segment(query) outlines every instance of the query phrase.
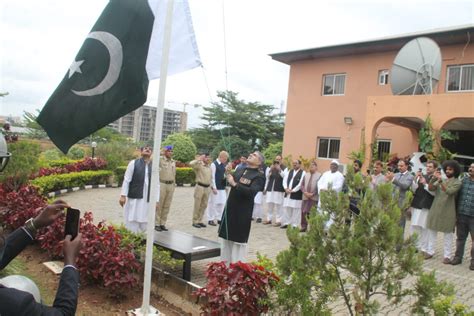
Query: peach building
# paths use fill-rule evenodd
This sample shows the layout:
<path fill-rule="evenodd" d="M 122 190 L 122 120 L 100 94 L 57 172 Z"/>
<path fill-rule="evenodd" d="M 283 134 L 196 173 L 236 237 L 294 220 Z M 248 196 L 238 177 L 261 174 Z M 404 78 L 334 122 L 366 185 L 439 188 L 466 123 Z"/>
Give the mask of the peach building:
<path fill-rule="evenodd" d="M 367 145 L 366 157 L 370 156 L 370 144 L 377 141 L 379 155 L 396 154 L 400 156 L 406 156 L 418 150 L 418 131 L 429 114 L 435 129 L 447 129 L 458 133 L 460 140 L 445 145 L 451 150 L 461 154 L 474 156 L 474 25 L 436 30 L 354 43 L 272 54 L 272 58 L 290 66 L 290 73 L 283 147 L 283 155 L 310 157 L 316 157 L 321 170 L 327 170 L 331 159 L 337 159 L 344 164 L 351 162 L 347 157 L 351 151 L 358 150 L 363 142 Z M 399 50 L 411 40 L 421 36 L 431 38 L 440 46 L 442 58 L 442 68 L 440 80 L 431 95 L 414 95 L 404 96 L 392 95 L 390 84 L 390 71 L 394 60 Z"/>

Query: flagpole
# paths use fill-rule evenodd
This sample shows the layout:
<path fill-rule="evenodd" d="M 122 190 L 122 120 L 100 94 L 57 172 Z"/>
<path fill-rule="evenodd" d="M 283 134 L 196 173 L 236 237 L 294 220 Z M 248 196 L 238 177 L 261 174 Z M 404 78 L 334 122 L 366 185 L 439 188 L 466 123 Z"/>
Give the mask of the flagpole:
<path fill-rule="evenodd" d="M 155 227 L 155 206 L 157 201 L 159 174 L 159 166 L 161 143 L 164 106 L 169 55 L 171 40 L 172 22 L 173 16 L 174 0 L 168 0 L 164 29 L 163 44 L 160 74 L 160 78 L 157 107 L 155 122 L 154 142 L 153 151 L 153 163 L 152 168 L 150 201 L 148 208 L 147 238 L 146 243 L 146 251 L 144 275 L 143 300 L 139 315 L 154 315 L 161 313 L 150 305 L 150 294 L 152 270 L 152 263 Z M 153 56 L 148 56 L 152 58 Z"/>

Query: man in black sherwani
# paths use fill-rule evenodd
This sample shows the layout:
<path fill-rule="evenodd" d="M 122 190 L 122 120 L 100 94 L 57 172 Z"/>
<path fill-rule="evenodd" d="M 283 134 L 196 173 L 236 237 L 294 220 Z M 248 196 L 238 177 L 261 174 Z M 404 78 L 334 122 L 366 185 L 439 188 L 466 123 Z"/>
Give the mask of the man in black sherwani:
<path fill-rule="evenodd" d="M 264 161 L 263 155 L 259 152 L 255 152 L 250 154 L 247 160 L 247 167 L 237 170 L 234 175 L 227 173 L 227 181 L 231 188 L 224 211 L 219 229 L 219 235 L 222 239 L 221 250 L 221 260 L 228 264 L 239 261 L 244 261 L 247 251 L 247 244 L 249 236 L 255 195 L 260 191 L 263 191 L 265 183 L 265 177 L 263 172 L 260 168 Z"/>

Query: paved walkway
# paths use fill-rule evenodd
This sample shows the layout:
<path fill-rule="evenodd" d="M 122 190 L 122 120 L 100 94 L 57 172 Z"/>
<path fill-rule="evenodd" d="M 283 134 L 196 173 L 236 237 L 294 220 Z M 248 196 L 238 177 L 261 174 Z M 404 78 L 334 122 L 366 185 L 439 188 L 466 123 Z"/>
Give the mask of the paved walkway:
<path fill-rule="evenodd" d="M 112 223 L 123 223 L 123 210 L 118 203 L 120 188 L 104 188 L 80 191 L 66 194 L 60 197 L 71 205 L 84 211 L 93 211 L 95 221 L 105 220 Z M 459 301 L 474 309 L 474 271 L 469 270 L 469 251 L 465 251 L 467 256 L 461 265 L 455 266 L 442 264 L 442 234 L 438 234 L 436 254 L 433 259 L 424 261 L 424 268 L 429 271 L 435 270 L 439 279 L 449 281 L 454 284 Z M 169 216 L 167 227 L 178 230 L 212 240 L 218 241 L 217 232 L 217 227 L 209 226 L 205 228 L 198 229 L 191 226 L 192 221 L 193 197 L 194 188 L 188 187 L 177 187 L 174 196 Z M 253 222 L 250 235 L 248 261 L 255 260 L 258 252 L 267 255 L 270 259 L 275 259 L 278 253 L 290 246 L 284 230 Z M 206 284 L 205 272 L 206 264 L 214 260 L 209 260 L 196 261 L 192 263 L 192 282 L 202 286 Z M 381 309 L 386 313 L 407 314 L 402 311 L 394 309 L 390 306 Z M 337 303 L 334 310 L 338 314 L 345 314 L 344 309 Z M 471 246 L 471 241 L 465 246 L 468 250 Z"/>

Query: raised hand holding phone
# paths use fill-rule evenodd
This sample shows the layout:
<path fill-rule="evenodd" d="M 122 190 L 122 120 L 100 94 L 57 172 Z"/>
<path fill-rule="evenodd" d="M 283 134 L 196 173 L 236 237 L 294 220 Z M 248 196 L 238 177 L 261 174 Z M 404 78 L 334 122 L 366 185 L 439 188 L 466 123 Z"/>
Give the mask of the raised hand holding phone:
<path fill-rule="evenodd" d="M 71 235 L 71 240 L 75 240 L 73 239 L 78 235 L 79 229 L 80 210 L 68 207 L 66 213 L 65 235 L 65 236 L 70 235 Z"/>

